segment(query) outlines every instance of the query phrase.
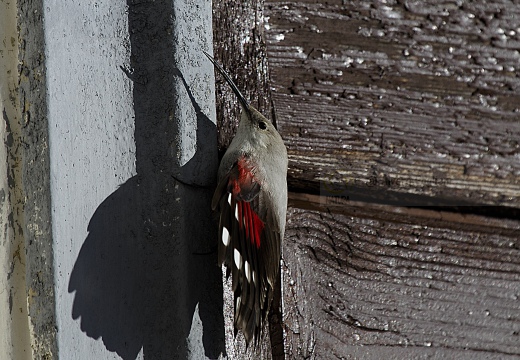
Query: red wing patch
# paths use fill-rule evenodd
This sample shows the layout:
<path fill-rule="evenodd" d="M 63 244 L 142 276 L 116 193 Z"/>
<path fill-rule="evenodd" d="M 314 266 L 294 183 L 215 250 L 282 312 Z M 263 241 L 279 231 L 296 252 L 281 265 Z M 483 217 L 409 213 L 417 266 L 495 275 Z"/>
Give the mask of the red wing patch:
<path fill-rule="evenodd" d="M 269 229 L 267 219 L 262 219 L 256 210 L 262 200 L 258 198 L 261 190 L 261 184 L 258 180 L 256 170 L 251 161 L 245 157 L 241 157 L 224 177 L 220 180 L 212 200 L 212 208 L 220 210 L 219 233 L 219 244 L 218 255 L 219 263 L 227 266 L 227 275 L 232 274 L 232 290 L 234 294 L 234 329 L 242 331 L 248 344 L 254 337 L 257 344 L 268 314 L 272 290 L 268 276 L 272 260 L 270 258 L 272 246 L 272 233 Z"/>
<path fill-rule="evenodd" d="M 250 240 L 252 244 L 256 246 L 257 249 L 260 248 L 262 232 L 264 228 L 264 223 L 253 210 L 249 202 L 242 201 L 238 201 L 237 203 L 239 219 L 238 220 L 240 229 L 245 228 L 246 238 Z"/>
<path fill-rule="evenodd" d="M 231 170 L 229 175 L 227 189 L 237 201 L 243 200 L 248 202 L 253 200 L 257 195 L 260 190 L 260 185 L 254 174 L 255 168 L 249 163 L 245 157 L 241 157 L 236 164 Z"/>

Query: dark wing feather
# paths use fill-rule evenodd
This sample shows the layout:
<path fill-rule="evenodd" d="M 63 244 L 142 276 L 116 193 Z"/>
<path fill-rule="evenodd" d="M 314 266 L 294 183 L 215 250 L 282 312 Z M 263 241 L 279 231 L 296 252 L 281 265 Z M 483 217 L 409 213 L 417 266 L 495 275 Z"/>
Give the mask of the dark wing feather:
<path fill-rule="evenodd" d="M 273 230 L 273 214 L 268 205 L 267 197 L 260 184 L 253 177 L 247 178 L 243 176 L 241 166 L 239 162 L 220 180 L 211 205 L 220 211 L 219 232 L 219 248 L 218 252 L 219 264 L 225 264 L 231 271 L 235 305 L 235 335 L 237 330 L 242 330 L 248 344 L 252 341 L 257 345 L 266 320 L 273 293 L 273 287 L 279 270 L 280 248 L 280 234 Z"/>

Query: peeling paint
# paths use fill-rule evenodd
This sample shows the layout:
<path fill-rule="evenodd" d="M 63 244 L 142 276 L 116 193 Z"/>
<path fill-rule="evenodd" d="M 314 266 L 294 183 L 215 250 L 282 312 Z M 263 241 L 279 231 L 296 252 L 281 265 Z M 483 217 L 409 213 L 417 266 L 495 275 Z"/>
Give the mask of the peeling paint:
<path fill-rule="evenodd" d="M 21 178 L 20 149 L 19 142 L 20 136 L 17 130 L 17 123 L 20 116 L 18 104 L 18 81 L 17 77 L 18 53 L 18 44 L 16 40 L 16 20 L 17 6 L 16 2 L 1 2 L 0 3 L 0 34 L 5 36 L 0 43 L 0 111 L 1 115 L 0 132 L 1 143 L 0 148 L 0 228 L 2 229 L 0 249 L 0 274 L 5 274 L 0 279 L 0 331 L 3 335 L 0 340 L 0 359 L 32 359 L 28 321 L 27 305 L 25 297 L 25 252 L 22 234 L 15 229 L 20 228 L 20 222 L 23 218 L 23 200 L 22 188 L 18 186 Z"/>
<path fill-rule="evenodd" d="M 43 43 L 42 2 L 20 0 L 14 5 L 15 21 L 10 43 L 17 47 L 17 56 L 13 57 L 14 65 L 9 74 L 17 74 L 10 90 L 9 99 L 14 109 L 7 112 L 6 125 L 8 152 L 7 156 L 9 196 L 9 202 L 12 207 L 11 217 L 12 243 L 13 250 L 10 271 L 12 310 L 13 326 L 11 330 L 13 338 L 13 358 L 44 358 L 51 359 L 57 357 L 55 335 L 53 277 L 52 264 L 41 255 L 52 252 L 50 234 L 50 192 L 48 186 L 48 165 L 45 74 L 44 68 Z"/>

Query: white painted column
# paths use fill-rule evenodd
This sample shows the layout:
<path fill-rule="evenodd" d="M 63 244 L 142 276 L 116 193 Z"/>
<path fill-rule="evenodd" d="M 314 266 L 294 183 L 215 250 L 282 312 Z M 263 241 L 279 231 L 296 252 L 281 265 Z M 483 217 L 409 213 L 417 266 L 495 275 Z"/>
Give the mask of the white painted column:
<path fill-rule="evenodd" d="M 221 272 L 216 265 L 216 231 L 210 207 L 217 166 L 213 67 L 201 52 L 212 50 L 211 2 L 201 0 L 103 1 L 19 0 L 20 22 L 29 30 L 20 36 L 25 56 L 32 56 L 31 64 L 21 76 L 26 77 L 20 109 L 21 143 L 27 133 L 28 148 L 38 149 L 30 156 L 43 158 L 39 179 L 19 185 L 29 193 L 25 210 L 30 217 L 24 245 L 29 249 L 26 269 L 27 284 L 17 305 L 31 309 L 24 299 L 31 301 L 32 282 L 38 282 L 36 268 L 51 269 L 52 274 L 45 273 L 46 284 L 53 281 L 50 292 L 43 285 L 34 297 L 54 310 L 34 318 L 24 331 L 33 346 L 33 357 L 45 355 L 63 359 L 184 359 L 219 358 L 225 351 Z M 2 222 L 11 210 L 5 201 L 0 209 Z M 29 174 L 32 158 L 24 155 L 21 160 Z M 33 97 L 38 99 L 38 112 L 30 112 Z M 38 224 L 49 224 L 51 231 L 38 232 Z M 0 266 L 9 267 L 11 260 L 0 258 Z M 44 325 L 46 332 L 36 332 L 39 323 Z M 46 125 L 47 129 L 33 128 L 34 124 Z M 0 176 L 9 171 L 0 165 Z M 32 41 L 37 35 L 45 42 Z M 37 116 L 40 110 L 47 116 Z M 0 314 L 10 309 L 0 308 Z"/>
<path fill-rule="evenodd" d="M 95 315 L 87 312 L 74 314 L 73 309 L 76 293 L 68 291 L 72 272 L 89 233 L 87 227 L 92 216 L 100 204 L 123 183 L 135 174 L 134 110 L 132 104 L 132 83 L 118 67 L 128 64 L 130 59 L 127 6 L 123 1 L 58 1 L 44 1 L 45 43 L 50 154 L 50 179 L 52 206 L 52 232 L 54 256 L 56 317 L 60 359 L 102 359 L 117 358 L 116 354 L 104 345 L 103 319 L 95 319 L 96 324 L 89 324 Z M 118 311 L 115 294 L 107 294 L 104 283 L 106 274 L 99 273 L 91 277 L 87 272 L 78 281 L 77 287 L 83 291 L 83 300 L 87 305 L 77 305 L 82 309 L 90 304 L 92 313 L 98 305 L 100 313 L 105 313 L 104 306 L 112 306 L 111 311 Z M 118 254 L 107 253 L 88 259 L 90 270 L 103 269 L 102 258 L 117 258 Z M 113 296 L 110 303 L 104 303 L 107 296 Z M 116 323 L 113 331 L 118 331 Z"/>

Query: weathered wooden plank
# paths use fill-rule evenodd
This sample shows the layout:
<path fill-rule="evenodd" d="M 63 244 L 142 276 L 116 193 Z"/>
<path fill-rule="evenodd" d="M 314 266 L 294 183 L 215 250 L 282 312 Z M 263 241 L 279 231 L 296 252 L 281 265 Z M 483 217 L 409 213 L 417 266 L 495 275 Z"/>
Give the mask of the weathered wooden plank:
<path fill-rule="evenodd" d="M 213 1 L 213 21 L 214 49 L 215 57 L 226 69 L 246 98 L 269 119 L 273 120 L 270 94 L 264 32 L 263 0 L 250 0 L 238 2 L 230 0 Z M 233 295 L 229 279 L 224 288 L 224 308 L 225 316 L 227 359 L 284 359 L 283 346 L 283 332 L 281 326 L 280 301 L 281 297 L 279 284 L 275 288 L 273 306 L 269 315 L 269 326 L 266 326 L 259 348 L 246 347 L 243 335 L 233 336 Z M 217 101 L 217 114 L 218 144 L 220 156 L 222 156 L 232 140 L 239 122 L 241 110 L 236 98 L 227 84 L 217 75 L 216 89 Z"/>
<path fill-rule="evenodd" d="M 237 2 L 230 0 L 213 1 L 213 26 L 214 48 L 215 58 L 223 65 L 246 98 L 261 112 L 268 118 L 272 120 L 272 109 L 270 92 L 264 29 L 263 0 L 250 0 Z M 217 76 L 216 88 L 217 100 L 217 121 L 219 152 L 223 155 L 235 133 L 240 117 L 241 110 L 236 98 L 228 86 L 221 78 Z"/>
<path fill-rule="evenodd" d="M 294 189 L 320 191 L 325 183 L 342 187 L 351 198 L 401 205 L 464 204 L 490 204 L 520 207 L 520 78 L 517 73 L 520 56 L 520 4 L 513 2 L 490 3 L 482 0 L 474 2 L 393 2 L 333 1 L 322 3 L 311 1 L 286 2 L 266 1 L 268 57 L 278 124 L 289 150 L 290 161 L 289 182 Z"/>
<path fill-rule="evenodd" d="M 286 353 L 288 358 L 305 358 L 328 359 L 339 358 L 376 359 L 385 357 L 398 358 L 455 358 L 462 359 L 517 358 L 520 354 L 520 221 L 419 209 L 357 203 L 338 198 L 327 198 L 293 193 L 290 197 L 287 231 L 284 246 L 284 324 L 286 331 Z"/>

